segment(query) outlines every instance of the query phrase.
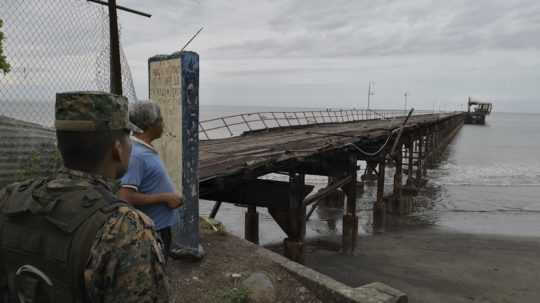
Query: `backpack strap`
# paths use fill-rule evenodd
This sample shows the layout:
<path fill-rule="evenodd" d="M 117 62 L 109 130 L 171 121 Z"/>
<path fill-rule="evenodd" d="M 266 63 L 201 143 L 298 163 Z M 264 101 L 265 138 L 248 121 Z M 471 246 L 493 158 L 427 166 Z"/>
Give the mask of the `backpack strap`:
<path fill-rule="evenodd" d="M 87 302 L 86 287 L 84 279 L 84 272 L 87 266 L 90 255 L 90 251 L 99 231 L 119 207 L 129 205 L 125 202 L 120 200 L 109 191 L 102 187 L 95 187 L 94 189 L 102 196 L 103 200 L 102 207 L 97 211 L 83 224 L 79 227 L 73 240 L 71 253 L 72 259 L 72 263 L 70 267 L 73 271 L 73 281 L 79 281 L 78 286 L 74 291 L 78 294 L 84 294 L 83 298 L 83 302 Z"/>

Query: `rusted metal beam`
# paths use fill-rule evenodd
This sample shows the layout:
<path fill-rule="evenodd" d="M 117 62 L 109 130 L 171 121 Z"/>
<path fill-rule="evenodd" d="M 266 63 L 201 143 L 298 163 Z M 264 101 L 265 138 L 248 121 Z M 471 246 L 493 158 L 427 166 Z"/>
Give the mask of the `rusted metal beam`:
<path fill-rule="evenodd" d="M 318 201 L 330 195 L 336 190 L 351 182 L 354 178 L 352 176 L 348 176 L 336 182 L 329 185 L 325 188 L 320 190 L 316 193 L 310 195 L 304 199 L 304 203 L 306 206 Z"/>
<path fill-rule="evenodd" d="M 120 10 L 136 14 L 142 16 L 150 18 L 152 15 L 147 13 L 136 10 L 122 6 L 118 5 L 116 5 L 116 7 L 119 11 Z M 86 1 L 91 2 L 103 5 L 109 5 L 110 3 L 108 2 L 96 0 L 88 0 Z"/>
<path fill-rule="evenodd" d="M 272 180 L 255 179 L 255 180 L 242 183 L 234 187 L 229 187 L 223 190 L 215 191 L 201 195 L 201 198 L 211 200 L 232 203 L 258 206 L 260 207 L 283 208 L 288 208 L 289 206 L 288 201 L 290 186 L 288 182 Z M 301 191 L 302 200 L 313 190 L 314 186 L 304 184 Z"/>

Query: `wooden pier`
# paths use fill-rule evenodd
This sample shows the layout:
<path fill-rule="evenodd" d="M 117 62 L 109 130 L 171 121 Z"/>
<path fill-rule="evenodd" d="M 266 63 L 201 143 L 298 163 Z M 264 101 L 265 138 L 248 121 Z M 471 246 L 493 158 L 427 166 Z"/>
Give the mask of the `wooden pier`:
<path fill-rule="evenodd" d="M 360 179 L 377 181 L 377 195 L 374 207 L 374 226 L 383 226 L 388 212 L 403 216 L 411 211 L 410 199 L 403 197 L 415 193 L 417 188 L 425 183 L 426 168 L 437 158 L 464 123 L 465 116 L 462 112 L 412 115 L 407 122 L 403 112 L 385 113 L 350 111 L 340 114 L 344 119 L 323 119 L 335 114 L 322 111 L 309 114 L 303 113 L 305 123 L 284 123 L 292 117 L 266 114 L 248 114 L 258 116 L 257 120 L 250 120 L 244 116 L 238 118 L 249 130 L 236 137 L 232 129 L 234 125 L 221 118 L 223 126 L 212 128 L 204 124 L 200 124 L 200 137 L 209 137 L 208 131 L 222 128 L 229 134 L 228 138 L 200 140 L 200 198 L 217 201 L 211 215 L 215 216 L 222 202 L 247 206 L 245 217 L 245 238 L 258 244 L 259 226 L 257 208 L 265 207 L 287 236 L 284 240 L 284 250 L 287 257 L 298 262 L 303 262 L 307 209 L 310 205 L 314 209 L 318 202 L 339 190 L 343 192 L 346 199 L 343 218 L 342 249 L 344 253 L 354 252 L 358 229 L 358 219 L 356 205 L 357 188 L 363 184 L 358 177 L 359 161 L 366 161 L 366 168 Z M 384 196 L 385 166 L 390 163 L 395 166 L 393 194 L 390 199 Z M 329 177 L 328 187 L 313 193 L 313 187 L 305 183 L 305 175 L 319 175 Z M 288 182 L 259 178 L 270 173 L 288 174 Z M 249 127 L 258 122 L 262 129 Z"/>

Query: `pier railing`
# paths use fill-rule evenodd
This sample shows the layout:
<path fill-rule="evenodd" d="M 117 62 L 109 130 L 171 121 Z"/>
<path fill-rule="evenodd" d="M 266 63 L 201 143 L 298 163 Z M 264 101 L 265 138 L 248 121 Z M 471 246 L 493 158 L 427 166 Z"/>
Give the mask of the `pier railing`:
<path fill-rule="evenodd" d="M 199 136 L 200 140 L 204 140 L 217 139 L 237 136 L 247 131 L 251 131 L 281 127 L 285 127 L 331 123 L 338 123 L 382 119 L 389 119 L 407 114 L 402 110 L 381 110 L 349 109 L 345 110 L 337 109 L 327 109 L 329 110 L 307 111 L 275 112 L 262 112 L 246 113 L 226 116 L 200 121 L 199 128 Z"/>

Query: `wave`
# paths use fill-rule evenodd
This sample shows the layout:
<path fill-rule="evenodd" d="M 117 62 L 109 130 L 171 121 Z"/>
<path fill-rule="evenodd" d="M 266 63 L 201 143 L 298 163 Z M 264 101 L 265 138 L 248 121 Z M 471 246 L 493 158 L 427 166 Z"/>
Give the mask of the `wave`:
<path fill-rule="evenodd" d="M 520 164 L 512 165 L 496 163 L 491 166 L 486 167 L 480 166 L 461 166 L 456 164 L 448 163 L 439 169 L 432 171 L 434 182 L 441 185 L 452 186 L 487 187 L 540 187 L 540 164 L 535 162 L 528 165 Z"/>
<path fill-rule="evenodd" d="M 478 210 L 456 209 L 451 209 L 439 210 L 439 212 L 446 212 L 467 213 L 540 213 L 540 210 L 532 209 L 531 209 L 510 208 L 506 209 L 502 209 L 484 210 Z"/>
<path fill-rule="evenodd" d="M 497 184 L 489 183 L 444 183 L 438 182 L 439 185 L 446 186 L 453 186 L 474 187 L 540 187 L 540 183 L 522 183 L 524 184 L 516 183 L 501 183 Z"/>

